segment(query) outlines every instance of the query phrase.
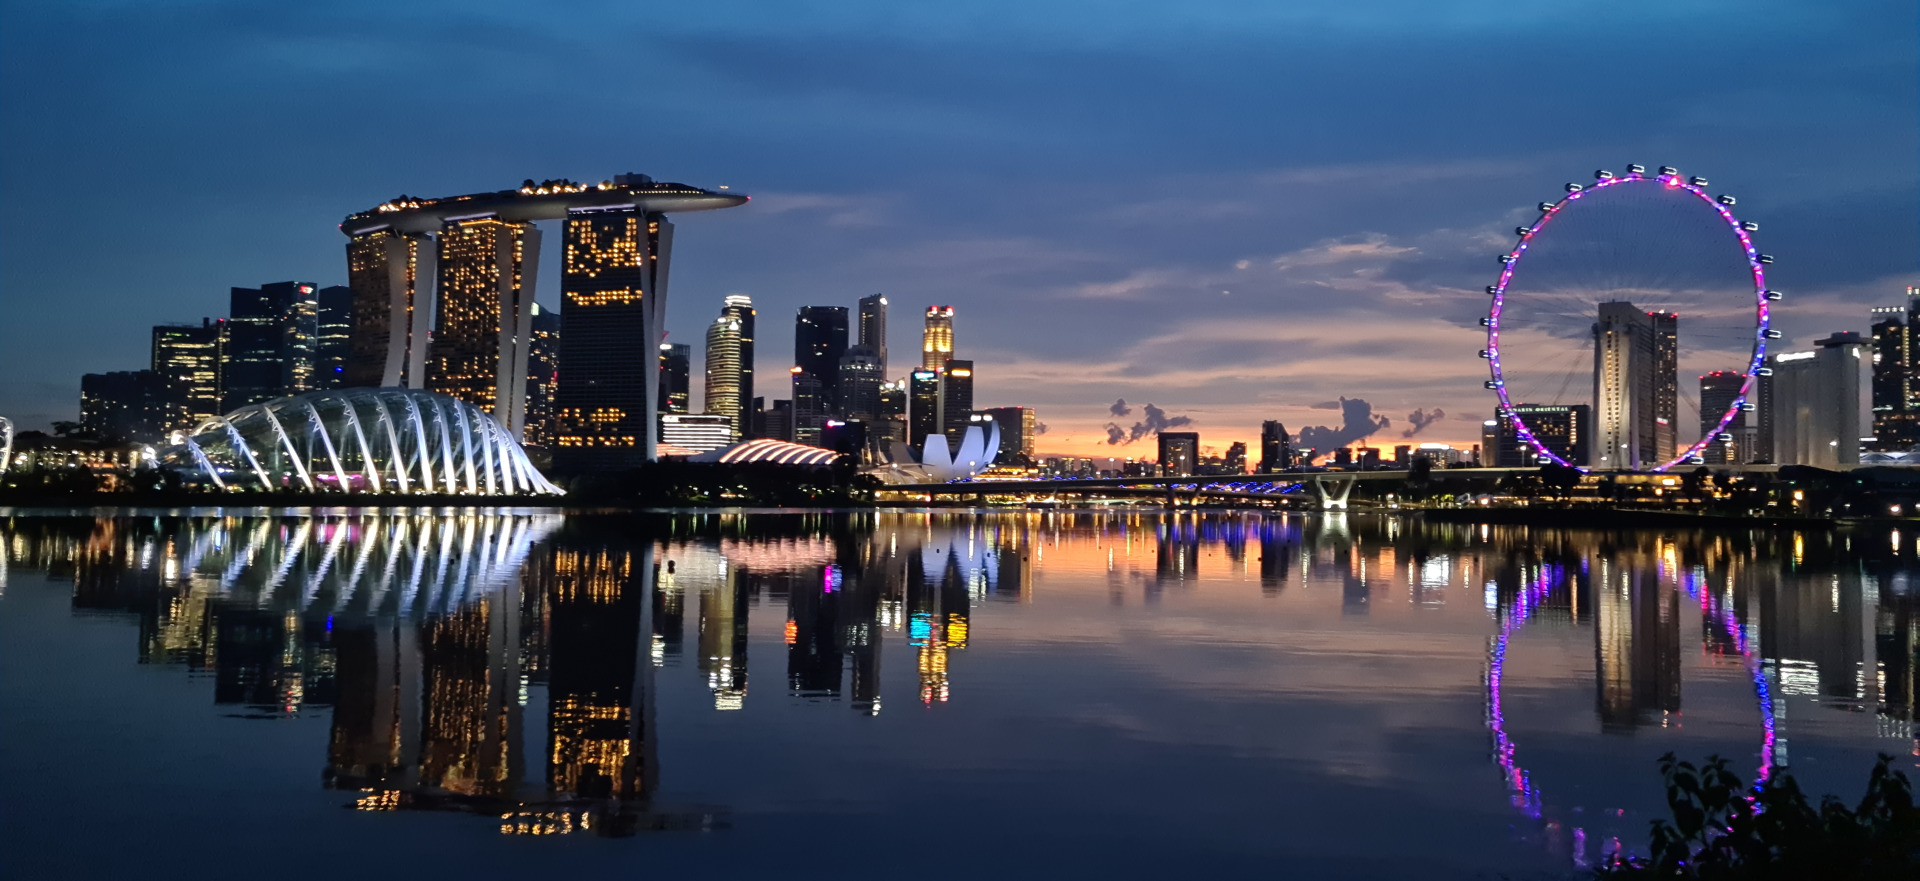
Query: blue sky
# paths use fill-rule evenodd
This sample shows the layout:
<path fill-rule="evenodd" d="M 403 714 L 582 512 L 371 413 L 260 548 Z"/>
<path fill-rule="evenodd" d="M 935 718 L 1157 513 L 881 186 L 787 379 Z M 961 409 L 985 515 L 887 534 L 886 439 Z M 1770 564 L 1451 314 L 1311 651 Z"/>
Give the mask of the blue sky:
<path fill-rule="evenodd" d="M 958 353 L 977 361 L 979 404 L 1028 404 L 1050 428 L 1041 449 L 1152 456 L 1142 445 L 1104 447 L 1116 398 L 1190 417 L 1208 447 L 1256 438 L 1260 419 L 1279 418 L 1295 429 L 1336 421 L 1314 404 L 1360 397 L 1393 423 L 1374 440 L 1397 443 L 1413 409 L 1448 411 L 1419 438 L 1472 442 L 1493 401 L 1480 387 L 1478 294 L 1531 206 L 1600 168 L 1672 164 L 1734 195 L 1776 264 L 1789 344 L 1865 325 L 1865 310 L 1920 282 L 1920 88 L 1916 17 L 1910 3 L 1305 4 L 983 3 L 922 8 L 895 4 L 323 4 L 6 2 L 0 9 L 0 243 L 0 413 L 29 428 L 75 414 L 79 373 L 144 367 L 150 325 L 224 313 L 227 287 L 280 280 L 345 281 L 340 217 L 397 194 L 471 193 L 554 176 L 598 180 L 626 170 L 754 194 L 748 207 L 680 218 L 669 309 L 672 338 L 694 342 L 726 293 L 749 293 L 761 310 L 763 376 L 786 368 L 793 310 L 884 291 L 893 303 L 894 373 L 910 364 L 924 305 L 955 305 Z M 550 259 L 537 296 L 559 301 Z"/>

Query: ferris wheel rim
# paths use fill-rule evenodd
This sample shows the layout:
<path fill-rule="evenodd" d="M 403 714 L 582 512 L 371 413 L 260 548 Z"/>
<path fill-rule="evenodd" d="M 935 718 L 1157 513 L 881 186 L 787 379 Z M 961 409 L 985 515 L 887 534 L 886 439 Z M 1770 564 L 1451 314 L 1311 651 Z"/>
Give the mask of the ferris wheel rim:
<path fill-rule="evenodd" d="M 1517 411 L 1504 382 L 1499 336 L 1507 289 L 1530 244 L 1558 213 L 1591 193 L 1618 186 L 1640 183 L 1658 184 L 1670 190 L 1689 192 L 1714 211 L 1739 240 L 1752 277 L 1754 301 L 1754 329 L 1752 350 L 1739 391 L 1712 431 L 1704 432 L 1701 438 L 1674 458 L 1647 470 L 1659 474 L 1681 464 L 1696 463 L 1699 456 L 1747 407 L 1764 363 L 1771 324 L 1770 303 L 1779 296 L 1766 286 L 1765 271 L 1772 258 L 1759 252 L 1752 239 L 1753 230 L 1730 211 L 1734 200 L 1729 196 L 1716 197 L 1706 192 L 1707 182 L 1699 178 L 1687 178 L 1668 166 L 1649 177 L 1635 165 L 1621 177 L 1600 171 L 1592 185 L 1567 184 L 1567 193 L 1553 203 L 1542 203 L 1541 217 L 1531 226 L 1520 228 L 1517 246 L 1501 257 L 1502 268 L 1496 284 L 1489 287 L 1492 300 L 1486 320 L 1487 346 L 1481 354 L 1488 360 L 1491 378 L 1487 385 L 1499 399 L 1499 416 L 1510 422 L 1515 436 L 1537 454 L 1537 458 L 1589 473 L 1593 467 L 1572 464 L 1543 444 Z"/>

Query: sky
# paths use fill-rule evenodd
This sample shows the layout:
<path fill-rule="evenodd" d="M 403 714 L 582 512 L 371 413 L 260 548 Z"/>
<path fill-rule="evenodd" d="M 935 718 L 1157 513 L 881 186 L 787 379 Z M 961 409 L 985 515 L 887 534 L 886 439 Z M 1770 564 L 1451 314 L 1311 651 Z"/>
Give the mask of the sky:
<path fill-rule="evenodd" d="M 0 26 L 0 411 L 24 430 L 76 417 L 80 373 L 145 368 L 151 325 L 225 315 L 229 287 L 285 280 L 345 283 L 343 217 L 399 194 L 444 195 L 509 188 L 526 178 L 599 181 L 629 171 L 753 195 L 746 207 L 678 216 L 668 304 L 669 339 L 699 344 L 724 295 L 745 292 L 759 308 L 759 375 L 785 374 L 794 310 L 884 292 L 891 302 L 890 372 L 903 375 L 918 359 L 920 314 L 931 303 L 955 307 L 956 356 L 976 361 L 976 405 L 1036 407 L 1042 453 L 1152 457 L 1155 428 L 1198 430 L 1206 447 L 1257 441 L 1262 419 L 1370 443 L 1473 442 L 1492 409 L 1478 321 L 1514 227 L 1596 169 L 1672 165 L 1734 195 L 1773 266 L 1786 345 L 1803 346 L 1836 330 L 1865 330 L 1867 307 L 1895 303 L 1920 277 L 1920 36 L 1909 2 L 1428 3 L 1368 0 L 1334 3 L 978 2 L 934 5 L 864 2 L 663 4 L 5 2 Z M 557 259 L 545 259 L 535 296 L 557 307 Z"/>

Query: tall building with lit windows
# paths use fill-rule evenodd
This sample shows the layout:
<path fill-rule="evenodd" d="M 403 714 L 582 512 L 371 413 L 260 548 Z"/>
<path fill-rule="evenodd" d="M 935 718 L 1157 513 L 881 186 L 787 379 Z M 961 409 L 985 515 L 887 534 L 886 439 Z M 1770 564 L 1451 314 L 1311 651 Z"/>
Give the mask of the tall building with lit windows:
<path fill-rule="evenodd" d="M 1873 440 L 1868 448 L 1878 451 L 1903 452 L 1920 447 L 1920 335 L 1914 331 L 1920 324 L 1920 286 L 1906 288 L 1905 305 L 1872 308 L 1870 313 L 1871 403 Z"/>
<path fill-rule="evenodd" d="M 821 385 L 822 412 L 826 416 L 841 415 L 839 388 L 840 365 L 848 350 L 848 310 L 842 306 L 808 306 L 799 308 L 796 319 L 794 364 Z"/>
<path fill-rule="evenodd" d="M 745 403 L 750 400 L 742 395 L 742 384 L 745 378 L 745 331 L 740 319 L 724 311 L 707 328 L 705 356 L 704 407 L 706 414 L 728 417 L 732 426 L 735 439 L 745 437 L 747 432 Z"/>
<path fill-rule="evenodd" d="M 1261 441 L 1261 457 L 1258 467 L 1259 473 L 1274 473 L 1292 467 L 1294 458 L 1292 445 L 1289 434 L 1281 422 L 1272 420 L 1263 421 Z"/>
<path fill-rule="evenodd" d="M 755 393 L 755 341 L 757 314 L 749 295 L 731 294 L 723 298 L 721 315 L 738 323 L 739 372 L 737 381 L 740 410 L 734 417 L 736 438 L 745 437 L 750 433 L 751 406 Z"/>
<path fill-rule="evenodd" d="M 518 437 L 524 429 L 528 349 L 540 232 L 533 224 L 505 221 L 493 215 L 471 219 L 449 220 L 439 235 L 438 275 L 434 334 L 429 348 L 428 389 L 472 404 L 492 413 L 495 419 Z"/>
<path fill-rule="evenodd" d="M 343 372 L 344 386 L 425 388 L 425 367 L 434 295 L 436 249 L 430 234 L 403 233 L 384 226 L 352 237 L 347 244 L 348 286 L 353 290 L 351 350 Z"/>
<path fill-rule="evenodd" d="M 922 453 L 928 436 L 943 433 L 944 377 L 940 372 L 923 368 L 910 374 L 907 394 L 909 406 L 907 440 L 917 454 Z"/>
<path fill-rule="evenodd" d="M 547 446 L 553 443 L 556 425 L 555 402 L 559 365 L 561 318 L 559 313 L 536 304 L 532 305 L 530 341 L 528 347 L 528 373 L 526 381 L 526 427 L 522 437 L 525 444 Z"/>
<path fill-rule="evenodd" d="M 1740 396 L 1746 378 L 1744 373 L 1737 371 L 1712 371 L 1699 377 L 1700 432 L 1703 437 L 1717 429 L 1721 418 Z M 1752 446 L 1746 412 L 1738 412 L 1724 433 L 1731 436 L 1731 440 L 1712 439 L 1702 451 L 1702 456 L 1707 464 L 1743 463 L 1750 459 Z"/>
<path fill-rule="evenodd" d="M 944 371 L 947 361 L 951 359 L 954 351 L 953 323 L 954 309 L 950 306 L 930 306 L 926 314 L 922 350 L 923 354 L 922 369 L 937 372 Z"/>
<path fill-rule="evenodd" d="M 523 431 L 531 314 L 541 238 L 535 222 L 561 221 L 563 238 L 561 336 L 567 341 L 555 388 L 554 468 L 560 472 L 619 470 L 650 460 L 656 448 L 659 366 L 672 229 L 665 214 L 741 206 L 749 197 L 629 173 L 595 185 L 562 179 L 526 180 L 518 188 L 439 198 L 398 197 L 347 217 L 339 227 L 348 238 L 349 282 L 354 292 L 355 352 L 348 366 L 349 385 L 426 387 L 484 407 L 516 435 Z M 424 304 L 433 303 L 433 337 L 429 345 Z"/>
<path fill-rule="evenodd" d="M 566 342 L 560 374 L 554 468 L 563 473 L 631 469 L 651 459 L 658 441 L 655 413 L 659 392 L 659 359 L 668 257 L 673 228 L 666 218 L 627 207 L 570 211 L 563 227 L 562 302 L 562 337 Z"/>
<path fill-rule="evenodd" d="M 222 385 L 226 338 L 225 320 L 203 319 L 200 325 L 159 325 L 152 328 L 151 369 L 166 387 L 166 431 L 190 431 L 203 421 L 222 415 Z"/>

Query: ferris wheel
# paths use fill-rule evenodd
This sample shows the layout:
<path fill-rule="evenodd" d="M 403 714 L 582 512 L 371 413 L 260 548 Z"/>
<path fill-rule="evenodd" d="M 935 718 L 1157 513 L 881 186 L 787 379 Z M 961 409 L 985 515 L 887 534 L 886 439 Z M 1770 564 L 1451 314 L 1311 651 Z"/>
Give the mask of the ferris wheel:
<path fill-rule="evenodd" d="M 1483 324 L 1491 378 L 1484 384 L 1498 397 L 1499 417 L 1510 422 L 1514 440 L 1536 460 L 1581 468 L 1665 471 L 1677 465 L 1705 463 L 1704 452 L 1736 440 L 1729 430 L 1750 420 L 1769 341 L 1782 335 L 1771 327 L 1770 310 L 1782 294 L 1767 288 L 1766 269 L 1774 261 L 1752 242 L 1759 225 L 1734 216 L 1735 197 L 1708 193 L 1709 181 L 1663 166 L 1650 176 L 1642 165 L 1628 165 L 1622 175 L 1597 170 L 1592 184 L 1569 183 L 1559 200 L 1538 203 L 1539 218 L 1515 230 L 1519 242 L 1500 258 L 1498 282 L 1485 288 L 1492 301 Z M 1566 444 L 1553 444 L 1530 419 L 1536 404 L 1563 405 L 1579 402 L 1583 377 L 1592 379 L 1593 437 L 1606 439 L 1600 425 L 1619 414 L 1606 412 L 1601 374 L 1609 369 L 1595 347 L 1608 312 L 1640 321 L 1629 313 L 1644 312 L 1650 337 L 1662 340 L 1664 372 L 1641 367 L 1634 381 L 1641 383 L 1638 422 L 1646 442 L 1629 453 L 1618 444 L 1601 444 L 1586 463 L 1569 461 Z M 1698 396 L 1677 376 L 1695 367 L 1702 372 Z M 1687 444 L 1693 418 L 1697 419 L 1699 438 Z"/>

